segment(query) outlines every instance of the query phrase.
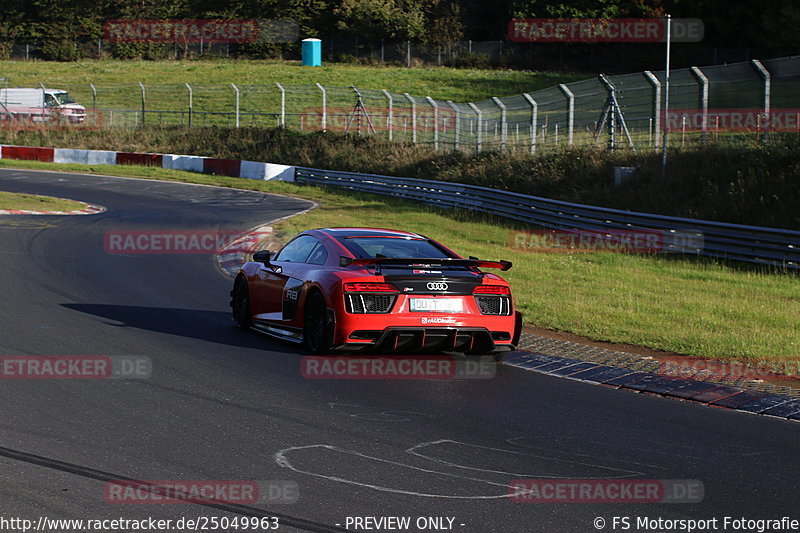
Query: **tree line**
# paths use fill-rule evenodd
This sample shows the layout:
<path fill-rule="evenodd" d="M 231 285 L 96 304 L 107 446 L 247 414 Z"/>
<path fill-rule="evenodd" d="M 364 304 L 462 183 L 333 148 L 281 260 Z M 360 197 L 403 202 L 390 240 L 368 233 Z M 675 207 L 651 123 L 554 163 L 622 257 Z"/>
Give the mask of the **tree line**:
<path fill-rule="evenodd" d="M 660 17 L 667 13 L 675 17 L 703 19 L 706 29 L 704 45 L 712 47 L 774 49 L 792 53 L 800 49 L 800 3 L 795 0 L 569 0 L 338 0 L 175 0 L 4 0 L 0 13 L 0 59 L 9 55 L 12 43 L 27 42 L 41 43 L 41 52 L 46 58 L 60 60 L 76 59 L 79 55 L 76 45 L 102 38 L 104 22 L 111 19 L 292 19 L 298 23 L 301 37 L 353 36 L 365 41 L 386 39 L 407 40 L 429 44 L 444 44 L 464 40 L 504 40 L 510 18 L 559 18 Z M 249 55 L 266 56 L 280 54 L 281 46 L 263 45 L 246 51 Z M 120 45 L 116 51 L 122 57 L 146 53 L 147 46 Z"/>

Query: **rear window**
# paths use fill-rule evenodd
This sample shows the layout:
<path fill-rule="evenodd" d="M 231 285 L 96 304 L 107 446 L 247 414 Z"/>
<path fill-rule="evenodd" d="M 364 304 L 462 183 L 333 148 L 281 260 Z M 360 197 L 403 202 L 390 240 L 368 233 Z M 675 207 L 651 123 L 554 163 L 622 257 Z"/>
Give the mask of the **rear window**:
<path fill-rule="evenodd" d="M 400 238 L 380 236 L 358 236 L 360 237 L 342 238 L 337 239 L 358 259 L 375 258 L 379 256 L 389 258 L 444 258 L 453 257 L 429 241 L 415 238 Z"/>

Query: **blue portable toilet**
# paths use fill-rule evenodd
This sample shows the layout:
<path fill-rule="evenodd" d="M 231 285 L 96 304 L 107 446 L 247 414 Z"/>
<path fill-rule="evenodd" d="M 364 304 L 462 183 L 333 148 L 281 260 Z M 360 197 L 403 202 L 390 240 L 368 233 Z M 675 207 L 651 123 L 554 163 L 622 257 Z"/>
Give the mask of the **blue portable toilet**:
<path fill-rule="evenodd" d="M 322 42 L 320 39 L 312 38 L 307 38 L 302 41 L 302 66 L 321 66 L 322 62 Z"/>

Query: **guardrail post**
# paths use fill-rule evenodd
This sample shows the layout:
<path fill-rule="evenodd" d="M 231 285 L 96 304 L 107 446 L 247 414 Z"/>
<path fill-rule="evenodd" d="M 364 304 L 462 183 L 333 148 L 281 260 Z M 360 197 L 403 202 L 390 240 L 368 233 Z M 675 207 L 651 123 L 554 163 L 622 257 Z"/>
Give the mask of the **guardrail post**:
<path fill-rule="evenodd" d="M 234 83 L 230 83 L 231 87 L 235 90 L 235 127 L 239 129 L 240 123 L 240 95 L 238 87 Z"/>
<path fill-rule="evenodd" d="M 429 96 L 425 98 L 429 104 L 433 107 L 434 113 L 434 147 L 435 151 L 438 151 L 439 143 L 439 115 L 438 111 L 439 107 L 437 103 Z"/>
<path fill-rule="evenodd" d="M 501 130 L 500 134 L 501 140 L 501 150 L 504 150 L 506 148 L 507 138 L 507 109 L 500 99 L 496 97 L 492 97 L 493 102 L 496 104 L 501 111 Z"/>
<path fill-rule="evenodd" d="M 470 102 L 468 104 L 472 110 L 476 113 L 477 117 L 477 151 L 480 152 L 482 151 L 482 113 L 479 108 L 475 104 Z"/>
<path fill-rule="evenodd" d="M 654 145 L 657 149 L 661 142 L 661 83 L 651 71 L 643 71 L 644 75 L 652 86 L 654 90 L 652 107 L 654 130 Z M 667 123 L 668 117 L 663 117 L 665 124 L 665 128 Z"/>
<path fill-rule="evenodd" d="M 391 94 L 386 90 L 382 90 L 382 93 L 386 96 L 388 103 L 387 128 L 389 141 L 393 140 L 393 99 Z"/>
<path fill-rule="evenodd" d="M 141 89 L 141 108 L 142 126 L 144 126 L 145 122 L 146 99 L 146 93 L 144 85 L 140 82 L 137 82 Z"/>
<path fill-rule="evenodd" d="M 531 154 L 534 154 L 536 149 L 537 131 L 538 105 L 536 101 L 527 93 L 523 93 L 523 96 L 530 105 L 532 110 L 531 113 L 530 146 L 530 150 Z"/>
<path fill-rule="evenodd" d="M 404 95 L 409 102 L 411 103 L 412 113 L 411 121 L 412 125 L 412 141 L 415 145 L 417 142 L 417 138 L 416 115 L 416 103 L 413 97 L 407 93 L 404 93 Z"/>
<path fill-rule="evenodd" d="M 566 84 L 559 84 L 560 89 L 567 99 L 567 117 L 568 139 L 568 145 L 572 146 L 574 138 L 574 108 L 575 96 Z"/>
<path fill-rule="evenodd" d="M 763 143 L 768 141 L 770 122 L 771 98 L 771 76 L 769 72 L 759 60 L 755 59 L 751 62 L 763 79 L 764 83 L 764 94 L 763 109 L 765 120 L 764 119 L 763 138 Z"/>
<path fill-rule="evenodd" d="M 191 128 L 193 124 L 193 90 L 189 83 L 184 83 L 188 90 L 188 124 Z"/>
<path fill-rule="evenodd" d="M 700 94 L 702 111 L 701 126 L 701 139 L 704 144 L 707 137 L 708 113 L 708 105 L 709 83 L 708 79 L 698 67 L 691 67 L 691 71 L 697 79 L 700 85 Z"/>
<path fill-rule="evenodd" d="M 454 148 L 456 151 L 460 151 L 460 131 L 461 127 L 460 122 L 460 113 L 458 107 L 451 100 L 447 100 L 448 106 L 453 110 L 455 114 L 454 137 Z"/>
<path fill-rule="evenodd" d="M 322 120 L 321 124 L 323 133 L 327 131 L 327 111 L 326 92 L 325 88 L 319 83 L 316 83 L 317 89 L 318 87 L 322 94 Z"/>
<path fill-rule="evenodd" d="M 285 90 L 283 86 L 279 83 L 275 81 L 275 84 L 279 89 L 281 93 L 281 105 L 280 124 L 281 128 L 285 128 Z"/>

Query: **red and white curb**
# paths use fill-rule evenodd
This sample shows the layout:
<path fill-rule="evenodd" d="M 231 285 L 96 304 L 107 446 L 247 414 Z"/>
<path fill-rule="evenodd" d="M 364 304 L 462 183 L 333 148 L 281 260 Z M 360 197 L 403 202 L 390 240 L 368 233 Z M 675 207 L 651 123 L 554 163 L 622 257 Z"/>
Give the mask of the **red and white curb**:
<path fill-rule="evenodd" d="M 96 205 L 88 204 L 86 208 L 81 209 L 68 212 L 58 211 L 44 211 L 22 210 L 0 210 L 0 215 L 90 215 L 99 214 L 105 212 L 106 208 Z"/>
<path fill-rule="evenodd" d="M 258 246 L 266 237 L 272 233 L 272 226 L 260 226 L 238 238 L 217 252 L 217 263 L 220 269 L 231 277 L 234 277 L 244 263 L 248 261 L 252 254 L 260 249 Z"/>
<path fill-rule="evenodd" d="M 5 159 L 61 163 L 73 163 L 95 165 L 130 165 L 153 166 L 165 169 L 182 170 L 201 173 L 260 180 L 294 181 L 295 167 L 270 163 L 186 155 L 147 153 L 119 152 L 115 151 L 0 145 L 0 158 Z"/>

